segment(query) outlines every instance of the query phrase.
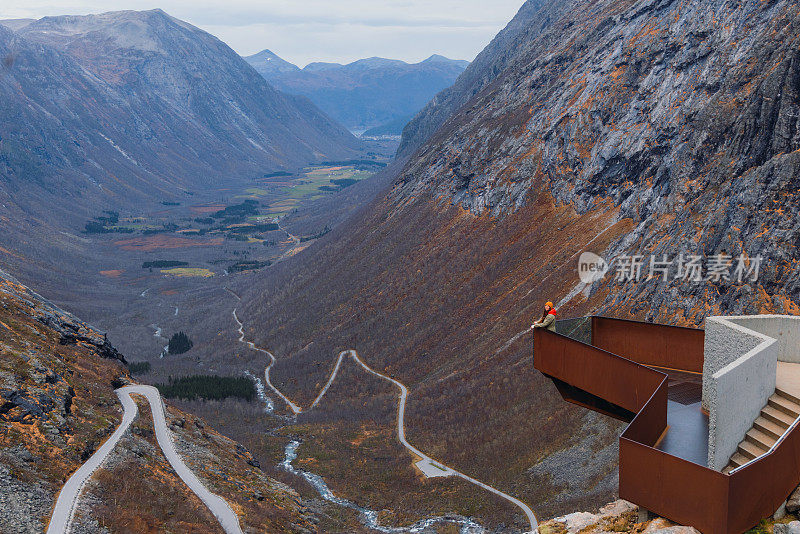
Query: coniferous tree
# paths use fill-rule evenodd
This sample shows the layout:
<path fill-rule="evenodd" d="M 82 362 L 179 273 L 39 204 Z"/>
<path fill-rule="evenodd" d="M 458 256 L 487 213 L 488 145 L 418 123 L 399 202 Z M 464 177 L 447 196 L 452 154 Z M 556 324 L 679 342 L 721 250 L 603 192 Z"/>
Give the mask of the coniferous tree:
<path fill-rule="evenodd" d="M 168 344 L 168 350 L 169 354 L 181 354 L 186 352 L 193 347 L 193 343 L 189 337 L 182 330 L 177 333 L 172 335 Z"/>

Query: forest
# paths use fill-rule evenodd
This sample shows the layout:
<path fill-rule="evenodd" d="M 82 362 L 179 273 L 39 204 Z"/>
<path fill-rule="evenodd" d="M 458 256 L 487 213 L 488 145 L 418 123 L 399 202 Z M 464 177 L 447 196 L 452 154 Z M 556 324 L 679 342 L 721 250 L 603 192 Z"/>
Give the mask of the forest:
<path fill-rule="evenodd" d="M 207 400 L 221 400 L 231 397 L 239 398 L 248 401 L 252 401 L 256 395 L 255 385 L 248 377 L 224 377 L 216 375 L 192 375 L 177 378 L 169 377 L 168 383 L 154 385 L 165 398 L 178 398 L 186 400 L 202 399 Z"/>

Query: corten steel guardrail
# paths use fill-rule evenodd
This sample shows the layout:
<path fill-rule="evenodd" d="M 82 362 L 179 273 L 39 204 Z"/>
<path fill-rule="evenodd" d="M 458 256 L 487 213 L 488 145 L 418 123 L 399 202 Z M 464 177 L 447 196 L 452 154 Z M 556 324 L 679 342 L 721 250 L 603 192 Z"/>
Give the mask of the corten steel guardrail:
<path fill-rule="evenodd" d="M 596 316 L 591 316 L 592 345 L 612 352 L 641 364 L 696 373 L 703 373 L 704 331 L 699 329 Z"/>
<path fill-rule="evenodd" d="M 603 349 L 540 328 L 534 331 L 534 362 L 536 369 L 558 382 L 563 382 L 636 415 L 620 437 L 619 480 L 619 496 L 679 523 L 693 526 L 705 534 L 741 534 L 774 512 L 800 482 L 800 425 L 793 425 L 771 452 L 728 474 L 722 473 L 677 457 L 655 448 L 667 428 L 668 375 L 647 366 L 694 372 L 702 369 L 703 347 L 703 330 L 599 317 L 592 317 L 592 340 L 602 344 Z"/>

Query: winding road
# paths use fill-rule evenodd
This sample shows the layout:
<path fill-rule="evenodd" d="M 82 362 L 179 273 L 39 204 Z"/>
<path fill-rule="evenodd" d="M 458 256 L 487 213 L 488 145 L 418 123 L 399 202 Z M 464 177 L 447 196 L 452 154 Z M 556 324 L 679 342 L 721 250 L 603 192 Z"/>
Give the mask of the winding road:
<path fill-rule="evenodd" d="M 146 398 L 150 405 L 157 442 L 175 472 L 209 509 L 219 522 L 226 534 L 242 534 L 238 518 L 227 502 L 217 495 L 209 491 L 182 460 L 174 447 L 171 435 L 166 423 L 165 408 L 158 390 L 151 386 L 136 385 L 119 388 L 115 391 L 123 407 L 123 420 L 108 440 L 77 470 L 72 474 L 60 491 L 47 530 L 47 534 L 65 534 L 69 531 L 82 490 L 90 477 L 101 465 L 120 440 L 138 414 L 138 408 L 131 395 L 138 394 Z"/>
<path fill-rule="evenodd" d="M 286 233 L 290 240 L 293 242 L 291 246 L 284 251 L 278 258 L 274 260 L 274 263 L 280 262 L 288 257 L 292 256 L 297 248 L 301 243 L 301 239 L 298 237 L 292 234 L 282 226 L 280 222 L 278 222 L 278 228 L 285 233 Z"/>
<path fill-rule="evenodd" d="M 400 382 L 388 376 L 373 370 L 362 361 L 355 350 L 348 350 L 340 354 L 340 360 L 343 353 L 349 353 L 352 358 L 368 372 L 392 383 L 400 389 L 400 396 L 398 404 L 398 421 L 397 432 L 398 438 L 405 448 L 429 463 L 443 468 L 458 477 L 482 488 L 514 504 L 524 512 L 530 524 L 530 533 L 536 532 L 538 527 L 538 521 L 532 510 L 522 501 L 463 473 L 434 460 L 409 443 L 405 437 L 404 418 L 408 389 Z"/>
<path fill-rule="evenodd" d="M 253 343 L 244 339 L 243 325 L 239 319 L 235 307 L 232 313 L 234 319 L 238 326 L 238 332 L 240 335 L 238 341 L 244 343 L 253 350 L 266 354 L 270 358 L 270 362 L 265 369 L 265 384 L 271 389 L 287 404 L 294 414 L 302 413 L 302 409 L 287 397 L 273 385 L 270 379 L 270 371 L 272 367 L 277 361 L 273 354 L 266 350 L 258 347 Z M 241 299 L 238 295 L 229 289 L 224 288 L 238 299 Z"/>
<path fill-rule="evenodd" d="M 422 468 L 420 464 L 427 464 L 442 471 L 444 476 L 456 476 L 504 499 L 518 507 L 525 515 L 530 525 L 530 533 L 537 533 L 538 525 L 537 518 L 531 509 L 520 500 L 461 472 L 447 466 L 425 454 L 408 442 L 405 433 L 405 411 L 408 394 L 408 389 L 404 384 L 384 374 L 375 371 L 362 361 L 355 350 L 350 349 L 340 352 L 335 365 L 327 382 L 309 408 L 313 409 L 319 402 L 334 381 L 344 358 L 348 355 L 367 372 L 393 384 L 400 390 L 400 394 L 397 407 L 397 435 L 401 444 L 414 455 L 421 459 L 417 464 L 426 476 L 430 476 L 428 470 Z M 267 384 L 279 397 L 285 401 L 294 414 L 302 413 L 302 408 L 291 401 L 271 383 L 269 376 L 270 370 L 277 360 L 270 352 L 257 346 L 251 341 L 246 341 L 243 329 L 243 325 L 239 319 L 234 307 L 233 316 L 238 325 L 239 341 L 246 344 L 252 349 L 267 354 L 270 358 L 270 362 L 265 371 L 265 380 Z M 224 288 L 238 299 L 242 299 L 230 289 Z"/>

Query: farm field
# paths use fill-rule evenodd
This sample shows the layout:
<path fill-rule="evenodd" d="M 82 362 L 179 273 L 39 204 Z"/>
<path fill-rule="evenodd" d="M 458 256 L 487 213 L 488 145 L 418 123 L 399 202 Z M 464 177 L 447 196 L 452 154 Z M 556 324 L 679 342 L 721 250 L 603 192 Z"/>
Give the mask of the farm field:
<path fill-rule="evenodd" d="M 233 198 L 261 200 L 265 205 L 265 211 L 269 216 L 279 218 L 286 215 L 306 201 L 312 201 L 341 190 L 357 182 L 371 177 L 379 167 L 366 168 L 353 165 L 340 165 L 338 166 L 310 166 L 305 168 L 294 177 L 282 177 L 277 181 L 273 178 L 266 178 L 261 181 L 259 186 L 247 189 L 244 193 Z"/>
<path fill-rule="evenodd" d="M 239 190 L 221 189 L 196 199 L 192 193 L 184 200 L 161 201 L 150 212 L 127 213 L 105 210 L 86 223 L 83 234 L 94 236 L 114 250 L 100 270 L 105 278 L 126 281 L 138 279 L 142 273 L 135 265 L 143 262 L 149 265 L 145 278 L 159 277 L 204 278 L 261 269 L 282 258 L 296 254 L 328 231 L 329 227 L 323 223 L 319 229 L 310 228 L 308 235 L 290 235 L 281 225 L 282 218 L 307 204 L 340 191 L 370 177 L 382 167 L 383 163 L 366 161 L 351 164 L 307 166 L 294 173 L 289 172 L 268 174 L 242 185 Z M 177 262 L 181 265 L 159 265 L 160 262 Z"/>

